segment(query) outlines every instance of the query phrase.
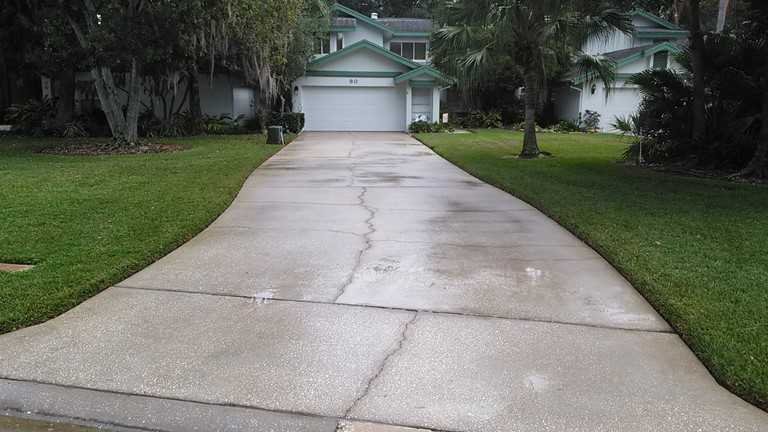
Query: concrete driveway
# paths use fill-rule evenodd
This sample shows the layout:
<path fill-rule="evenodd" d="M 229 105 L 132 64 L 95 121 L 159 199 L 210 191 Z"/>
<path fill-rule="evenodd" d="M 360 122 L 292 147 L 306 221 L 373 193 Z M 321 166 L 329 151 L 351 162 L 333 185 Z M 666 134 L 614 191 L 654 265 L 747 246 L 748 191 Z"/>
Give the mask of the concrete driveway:
<path fill-rule="evenodd" d="M 157 263 L 51 322 L 0 337 L 0 410 L 35 413 L 142 430 L 321 431 L 406 431 L 395 426 L 452 431 L 768 431 L 768 416 L 720 387 L 683 343 L 645 301 L 609 264 L 569 233 L 524 202 L 470 177 L 405 134 L 321 134 L 306 133 L 253 173 L 233 205 L 207 230 Z"/>

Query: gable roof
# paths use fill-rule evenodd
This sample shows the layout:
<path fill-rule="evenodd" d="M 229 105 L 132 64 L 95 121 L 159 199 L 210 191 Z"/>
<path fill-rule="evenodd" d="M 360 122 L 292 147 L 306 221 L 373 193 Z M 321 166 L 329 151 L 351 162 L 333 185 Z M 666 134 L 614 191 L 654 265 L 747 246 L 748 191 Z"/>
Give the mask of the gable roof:
<path fill-rule="evenodd" d="M 688 36 L 688 31 L 669 21 L 643 10 L 636 9 L 629 14 L 633 17 L 641 17 L 653 23 L 653 26 L 639 26 L 635 27 L 634 34 L 640 38 L 651 39 L 680 39 Z"/>
<path fill-rule="evenodd" d="M 398 83 L 413 79 L 425 75 L 436 80 L 447 83 L 452 81 L 451 79 L 437 70 L 425 65 L 418 68 L 402 74 L 394 78 L 396 84 Z"/>
<path fill-rule="evenodd" d="M 450 82 L 453 80 L 430 66 L 416 63 L 403 57 L 367 40 L 361 40 L 342 49 L 310 61 L 309 67 L 315 66 L 327 63 L 361 50 L 366 50 L 382 56 L 390 60 L 408 68 L 408 71 L 395 77 L 395 82 L 398 83 L 420 76 L 426 75 L 442 82 Z"/>
<path fill-rule="evenodd" d="M 410 69 L 416 69 L 422 66 L 367 40 L 361 40 L 357 42 L 332 53 L 312 60 L 309 64 L 311 66 L 323 64 L 348 55 L 359 50 L 368 50 L 385 57 Z"/>
<path fill-rule="evenodd" d="M 358 20 L 366 23 L 388 34 L 394 34 L 394 31 L 389 28 L 381 23 L 367 16 L 352 9 L 342 5 L 338 3 L 334 3 L 331 10 L 335 12 L 340 12 Z"/>
<path fill-rule="evenodd" d="M 404 33 L 413 34 L 423 34 L 427 36 L 433 31 L 433 22 L 429 19 L 407 18 L 380 18 L 378 21 L 394 31 L 397 36 Z"/>
<path fill-rule="evenodd" d="M 345 28 L 354 27 L 359 20 L 376 28 L 386 34 L 393 36 L 422 36 L 426 37 L 430 35 L 432 31 L 432 21 L 428 19 L 406 18 L 386 18 L 374 19 L 343 5 L 335 2 L 331 8 L 332 12 L 339 12 L 352 18 L 346 18 L 334 17 L 332 24 L 333 27 Z M 347 20 L 350 19 L 354 20 L 354 24 Z M 345 24 L 338 20 L 346 20 Z"/>
<path fill-rule="evenodd" d="M 652 22 L 660 26 L 661 28 L 671 30 L 682 30 L 679 26 L 671 22 L 653 14 L 644 10 L 638 9 L 633 10 L 629 13 L 633 17 L 638 16 L 647 19 Z"/>
<path fill-rule="evenodd" d="M 620 50 L 615 51 L 602 54 L 602 56 L 609 58 L 615 63 L 615 69 L 617 70 L 622 67 L 644 58 L 647 58 L 659 52 L 665 51 L 673 53 L 677 53 L 682 50 L 681 46 L 677 44 L 669 42 L 663 42 L 655 45 L 647 45 Z M 571 81 L 575 84 L 579 84 L 585 81 L 585 77 L 571 75 L 565 79 Z"/>

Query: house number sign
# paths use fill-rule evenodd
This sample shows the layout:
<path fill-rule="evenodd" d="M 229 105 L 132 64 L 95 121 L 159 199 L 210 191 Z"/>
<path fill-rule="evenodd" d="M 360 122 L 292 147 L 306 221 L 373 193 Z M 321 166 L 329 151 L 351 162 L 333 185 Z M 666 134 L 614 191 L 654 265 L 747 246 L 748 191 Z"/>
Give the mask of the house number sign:
<path fill-rule="evenodd" d="M 349 83 L 352 84 L 358 84 L 358 79 L 356 79 L 352 78 L 354 79 L 349 79 Z"/>

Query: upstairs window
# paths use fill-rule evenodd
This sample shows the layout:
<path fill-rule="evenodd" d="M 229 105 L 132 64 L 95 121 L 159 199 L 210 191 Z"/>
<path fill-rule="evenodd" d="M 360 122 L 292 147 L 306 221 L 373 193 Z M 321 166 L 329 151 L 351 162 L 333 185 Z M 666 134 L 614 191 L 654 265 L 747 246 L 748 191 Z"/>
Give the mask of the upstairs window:
<path fill-rule="evenodd" d="M 424 61 L 427 59 L 427 46 L 426 42 L 390 42 L 390 51 L 402 56 L 409 60 Z"/>
<path fill-rule="evenodd" d="M 662 51 L 654 54 L 652 68 L 655 70 L 664 70 L 668 68 L 669 54 L 667 51 Z"/>
<path fill-rule="evenodd" d="M 330 36 L 322 38 L 316 39 L 314 49 L 315 54 L 330 54 Z"/>

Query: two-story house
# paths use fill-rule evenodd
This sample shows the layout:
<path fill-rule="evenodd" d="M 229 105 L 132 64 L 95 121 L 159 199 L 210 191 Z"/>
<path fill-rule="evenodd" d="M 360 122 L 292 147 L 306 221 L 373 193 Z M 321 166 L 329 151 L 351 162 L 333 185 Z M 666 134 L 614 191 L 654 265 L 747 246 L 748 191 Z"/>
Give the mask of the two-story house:
<path fill-rule="evenodd" d="M 637 10 L 631 13 L 634 30 L 630 35 L 617 31 L 607 38 L 596 38 L 587 42 L 582 50 L 587 54 L 604 56 L 614 61 L 616 68 L 615 82 L 611 86 L 607 95 L 602 81 L 588 83 L 581 77 L 564 79 L 563 86 L 554 91 L 554 100 L 557 118 L 575 121 L 588 110 L 601 113 L 600 130 L 610 131 L 616 117 L 623 117 L 634 113 L 638 110 L 642 97 L 637 86 L 628 83 L 628 79 L 636 73 L 649 69 L 680 69 L 673 57 L 675 53 L 679 52 L 688 35 L 687 31 L 659 17 L 644 11 Z"/>
<path fill-rule="evenodd" d="M 407 18 L 380 18 L 374 14 L 368 16 L 336 3 L 332 8 L 333 14 L 329 35 L 317 43 L 317 54 L 311 62 L 305 75 L 293 84 L 293 110 L 305 113 L 305 131 L 406 131 L 412 121 L 422 120 L 433 122 L 438 121 L 440 110 L 440 92 L 448 83 L 448 78 L 429 65 L 429 40 L 432 29 L 432 20 Z"/>

